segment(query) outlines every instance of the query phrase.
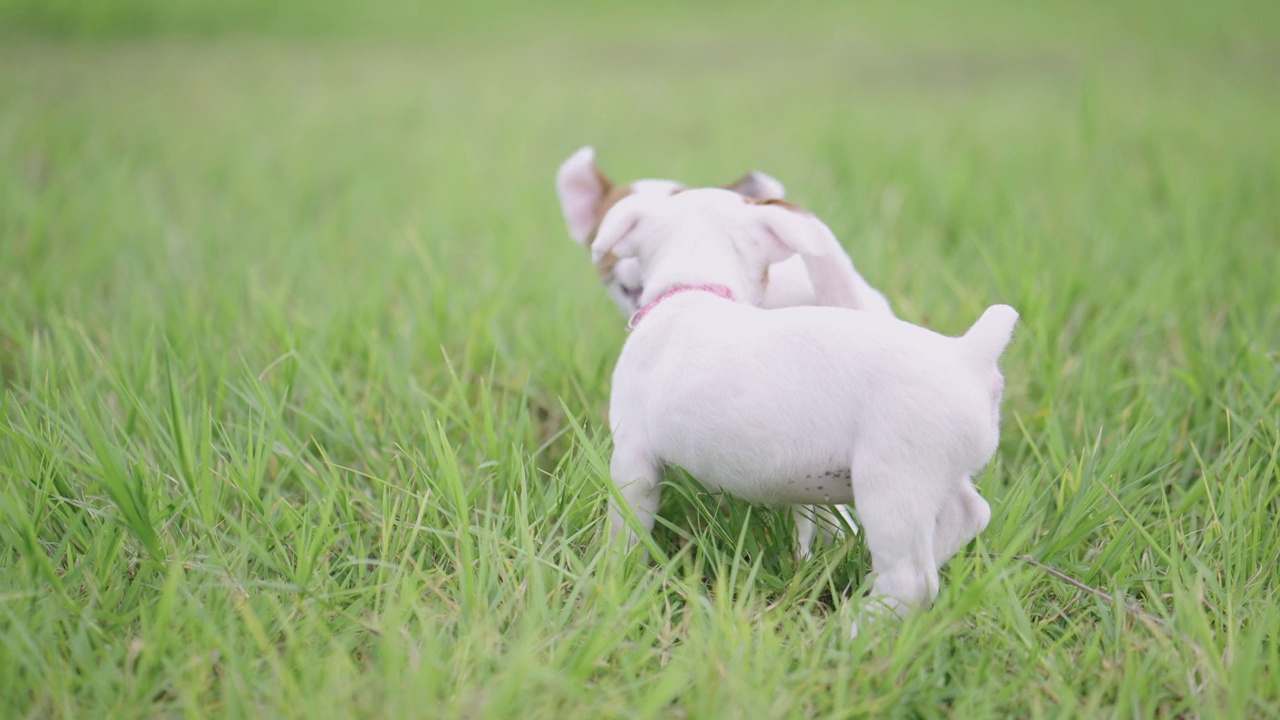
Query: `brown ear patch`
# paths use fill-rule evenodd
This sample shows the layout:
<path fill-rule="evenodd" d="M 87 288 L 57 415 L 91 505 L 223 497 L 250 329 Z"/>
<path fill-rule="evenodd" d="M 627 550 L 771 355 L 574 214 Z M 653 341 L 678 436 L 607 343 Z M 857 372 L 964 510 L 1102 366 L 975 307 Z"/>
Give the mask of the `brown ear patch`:
<path fill-rule="evenodd" d="M 614 268 L 620 259 L 613 253 L 608 251 L 596 264 L 597 270 L 602 280 L 607 282 L 612 280 Z"/>
<path fill-rule="evenodd" d="M 599 229 L 600 224 L 609 210 L 620 201 L 634 192 L 630 185 L 620 186 L 609 185 L 597 206 L 595 224 L 587 239 L 588 248 L 593 244 Z"/>
<path fill-rule="evenodd" d="M 601 187 L 604 188 L 606 193 L 614 187 L 614 182 L 593 163 L 592 166 L 592 170 L 596 177 Z"/>
<path fill-rule="evenodd" d="M 774 198 L 761 200 L 745 196 L 743 196 L 743 200 L 748 204 L 760 206 L 775 206 L 805 215 L 812 215 L 812 212 L 793 202 L 784 199 Z"/>

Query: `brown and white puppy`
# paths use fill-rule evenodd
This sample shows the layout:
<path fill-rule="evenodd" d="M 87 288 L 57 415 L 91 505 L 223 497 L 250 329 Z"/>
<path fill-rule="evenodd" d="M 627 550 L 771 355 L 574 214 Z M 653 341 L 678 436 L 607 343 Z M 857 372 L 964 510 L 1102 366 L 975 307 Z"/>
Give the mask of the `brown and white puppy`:
<path fill-rule="evenodd" d="M 637 194 L 670 195 L 687 187 L 675 180 L 643 179 L 624 184 L 614 183 L 596 166 L 594 148 L 587 146 L 580 149 L 561 165 L 557 175 L 556 187 L 571 238 L 590 249 L 603 217 L 620 199 Z M 640 309 L 639 299 L 645 288 L 639 265 L 634 259 L 620 259 L 610 253 L 596 262 L 597 270 L 609 296 L 628 317 Z M 783 307 L 811 303 L 813 291 L 802 263 L 792 260 L 770 270 L 772 289 L 761 302 L 763 307 Z M 763 201 L 785 198 L 785 188 L 777 179 L 758 171 L 750 171 L 737 180 L 720 187 L 734 191 L 748 198 Z"/>

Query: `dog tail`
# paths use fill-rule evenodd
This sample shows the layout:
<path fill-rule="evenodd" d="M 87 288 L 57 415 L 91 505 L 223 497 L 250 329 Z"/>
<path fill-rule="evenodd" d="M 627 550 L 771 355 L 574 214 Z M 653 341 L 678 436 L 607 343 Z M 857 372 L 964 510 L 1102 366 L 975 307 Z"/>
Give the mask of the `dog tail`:
<path fill-rule="evenodd" d="M 966 348 L 971 358 L 983 365 L 994 364 L 1007 346 L 1011 339 L 1014 326 L 1019 316 L 1018 312 L 1009 305 L 999 304 L 989 307 L 965 334 L 960 339 L 962 346 Z"/>

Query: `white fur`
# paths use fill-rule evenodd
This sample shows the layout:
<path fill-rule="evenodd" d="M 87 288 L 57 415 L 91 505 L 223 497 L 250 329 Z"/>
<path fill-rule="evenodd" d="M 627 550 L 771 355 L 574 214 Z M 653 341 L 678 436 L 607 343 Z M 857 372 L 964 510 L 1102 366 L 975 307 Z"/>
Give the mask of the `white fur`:
<path fill-rule="evenodd" d="M 678 285 L 719 284 L 731 289 L 738 303 L 697 290 L 670 296 L 647 314 L 627 340 L 614 372 L 610 419 L 615 446 L 610 467 L 613 480 L 647 532 L 653 525 L 664 464 L 680 465 L 709 489 L 763 504 L 855 503 L 876 573 L 873 591 L 899 612 L 933 601 L 938 589 L 937 569 L 987 525 L 991 512 L 970 481 L 996 451 L 1003 380 L 996 362 L 1011 336 L 1018 313 L 1004 304 L 990 307 L 963 337 L 951 338 L 882 314 L 827 307 L 760 310 L 757 278 L 764 267 L 797 250 L 813 257 L 835 241 L 818 218 L 783 207 L 751 205 L 725 190 L 693 190 L 669 197 L 634 197 L 619 202 L 602 223 L 593 251 L 637 258 L 647 279 L 644 303 Z M 621 507 L 612 505 L 609 524 L 615 537 L 625 529 Z"/>

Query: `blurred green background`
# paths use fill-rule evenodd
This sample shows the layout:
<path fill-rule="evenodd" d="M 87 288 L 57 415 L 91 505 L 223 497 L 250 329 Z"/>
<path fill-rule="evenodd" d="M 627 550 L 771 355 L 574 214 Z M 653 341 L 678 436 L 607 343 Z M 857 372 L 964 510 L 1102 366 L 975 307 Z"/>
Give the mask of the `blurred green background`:
<path fill-rule="evenodd" d="M 0 0 L 0 716 L 471 716 L 1259 717 L 1280 714 L 1280 590 L 1275 579 L 1280 387 L 1280 2 L 512 3 Z M 679 480 L 665 496 L 657 544 L 676 561 L 600 573 L 609 372 L 626 333 L 582 249 L 568 240 L 552 184 L 557 165 L 586 143 L 615 180 L 655 177 L 718 185 L 752 168 L 772 173 L 834 229 L 863 273 L 906 319 L 956 334 L 995 301 L 1017 306 L 1024 322 L 1002 363 L 1007 379 L 1001 451 L 978 485 L 994 509 L 991 527 L 945 569 L 940 601 L 884 641 L 848 638 L 843 610 L 867 575 L 858 542 L 794 565 L 785 515 L 701 500 Z M 1139 616 L 1011 558 L 1024 554 L 1142 609 Z"/>

